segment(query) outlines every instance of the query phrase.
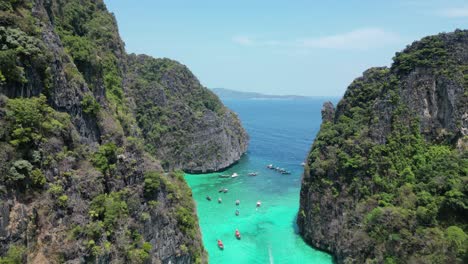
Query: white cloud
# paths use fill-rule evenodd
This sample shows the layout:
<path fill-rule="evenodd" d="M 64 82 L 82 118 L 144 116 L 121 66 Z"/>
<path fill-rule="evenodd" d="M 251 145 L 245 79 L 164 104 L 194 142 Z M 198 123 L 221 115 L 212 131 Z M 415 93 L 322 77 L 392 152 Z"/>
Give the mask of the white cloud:
<path fill-rule="evenodd" d="M 439 14 L 442 16 L 452 18 L 457 18 L 468 17 L 468 6 L 464 6 L 466 7 L 452 8 L 447 8 L 440 11 Z"/>
<path fill-rule="evenodd" d="M 362 50 L 384 46 L 389 44 L 393 44 L 401 42 L 401 37 L 397 34 L 378 28 L 363 28 L 339 34 L 317 37 L 313 37 L 298 39 L 291 41 L 271 40 L 261 41 L 257 41 L 245 36 L 238 36 L 233 38 L 233 41 L 241 45 L 248 46 L 259 46 L 280 47 L 310 49 L 337 49 L 358 50 Z"/>
<path fill-rule="evenodd" d="M 300 42 L 303 47 L 312 48 L 342 49 L 366 49 L 384 46 L 390 44 L 398 43 L 400 41 L 400 37 L 396 33 L 389 32 L 379 28 L 363 28 L 340 34 L 326 36 L 322 37 L 314 38 L 309 38 L 301 40 Z"/>
<path fill-rule="evenodd" d="M 232 38 L 233 41 L 238 44 L 245 46 L 252 45 L 254 43 L 252 39 L 246 36 L 236 36 Z"/>

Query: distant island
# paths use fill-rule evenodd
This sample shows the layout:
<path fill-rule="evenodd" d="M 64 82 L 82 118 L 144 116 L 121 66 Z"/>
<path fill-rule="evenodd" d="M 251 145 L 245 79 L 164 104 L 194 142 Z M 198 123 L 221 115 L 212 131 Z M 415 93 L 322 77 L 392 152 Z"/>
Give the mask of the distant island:
<path fill-rule="evenodd" d="M 295 95 L 270 95 L 253 92 L 245 92 L 228 89 L 222 88 L 212 88 L 211 90 L 221 99 L 310 99 L 311 97 Z"/>

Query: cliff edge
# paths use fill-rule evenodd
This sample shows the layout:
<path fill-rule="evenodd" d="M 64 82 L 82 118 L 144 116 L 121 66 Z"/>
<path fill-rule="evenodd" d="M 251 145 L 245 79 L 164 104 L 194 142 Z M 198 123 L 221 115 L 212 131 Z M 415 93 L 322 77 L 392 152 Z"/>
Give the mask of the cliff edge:
<path fill-rule="evenodd" d="M 247 151 L 248 136 L 235 113 L 225 107 L 216 95 L 202 85 L 186 66 L 169 59 L 157 59 L 144 55 L 133 55 L 128 56 L 129 73 L 128 84 L 135 100 L 137 121 L 145 139 L 147 150 L 161 160 L 164 168 L 169 169 L 180 169 L 193 173 L 205 173 L 224 169 L 240 159 L 241 155 Z"/>
<path fill-rule="evenodd" d="M 338 263 L 466 263 L 468 251 L 468 153 L 468 30 L 457 31 L 423 38 L 397 53 L 391 68 L 382 67 L 369 69 L 349 86 L 344 96 L 335 109 L 329 102 L 322 111 L 323 120 L 320 131 L 314 142 L 305 168 L 300 196 L 300 209 L 297 220 L 301 234 L 307 242 L 318 248 L 332 253 Z"/>
<path fill-rule="evenodd" d="M 246 150 L 247 136 L 235 114 L 224 107 L 217 97 L 201 86 L 187 68 L 176 62 L 126 54 L 114 16 L 108 12 L 102 0 L 13 0 L 0 2 L 0 263 L 207 263 L 207 254 L 203 247 L 192 195 L 179 168 L 201 172 L 221 169 L 235 162 Z M 152 67 L 153 62 L 164 67 Z"/>

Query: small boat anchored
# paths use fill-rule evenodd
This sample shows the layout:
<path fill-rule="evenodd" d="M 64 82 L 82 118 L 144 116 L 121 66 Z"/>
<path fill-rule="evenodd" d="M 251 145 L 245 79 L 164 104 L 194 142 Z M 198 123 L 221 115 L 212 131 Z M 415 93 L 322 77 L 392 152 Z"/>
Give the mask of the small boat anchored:
<path fill-rule="evenodd" d="M 241 204 L 240 203 L 240 200 L 236 200 L 235 203 L 237 205 Z"/>
<path fill-rule="evenodd" d="M 223 174 L 221 175 L 217 176 L 220 178 L 230 178 L 231 176 L 232 175 Z"/>
<path fill-rule="evenodd" d="M 261 201 L 259 200 L 258 202 L 257 200 L 256 207 L 260 207 L 261 205 Z"/>
<path fill-rule="evenodd" d="M 233 173 L 231 176 L 231 178 L 234 178 L 240 176 L 236 173 Z"/>
<path fill-rule="evenodd" d="M 209 196 L 206 196 L 206 198 L 209 202 L 210 201 L 213 199 Z"/>
<path fill-rule="evenodd" d="M 237 216 L 239 216 L 240 212 L 238 209 L 236 209 L 235 214 Z"/>
<path fill-rule="evenodd" d="M 256 176 L 259 174 L 256 172 L 251 172 L 247 174 L 250 176 Z"/>
<path fill-rule="evenodd" d="M 224 246 L 222 241 L 218 239 L 217 242 L 218 247 L 222 250 L 224 249 Z"/>
<path fill-rule="evenodd" d="M 238 229 L 235 230 L 235 235 L 238 240 L 242 239 L 241 238 L 241 235 Z"/>
<path fill-rule="evenodd" d="M 222 199 L 220 198 L 218 198 L 218 203 L 222 203 Z"/>

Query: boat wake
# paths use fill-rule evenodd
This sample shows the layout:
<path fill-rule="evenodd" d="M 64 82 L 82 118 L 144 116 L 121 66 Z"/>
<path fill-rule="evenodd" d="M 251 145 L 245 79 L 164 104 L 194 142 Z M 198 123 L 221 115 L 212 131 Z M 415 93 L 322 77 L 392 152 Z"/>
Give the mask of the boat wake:
<path fill-rule="evenodd" d="M 270 245 L 268 248 L 269 256 L 269 262 L 270 264 L 274 264 L 274 261 L 271 250 L 271 249 Z"/>

